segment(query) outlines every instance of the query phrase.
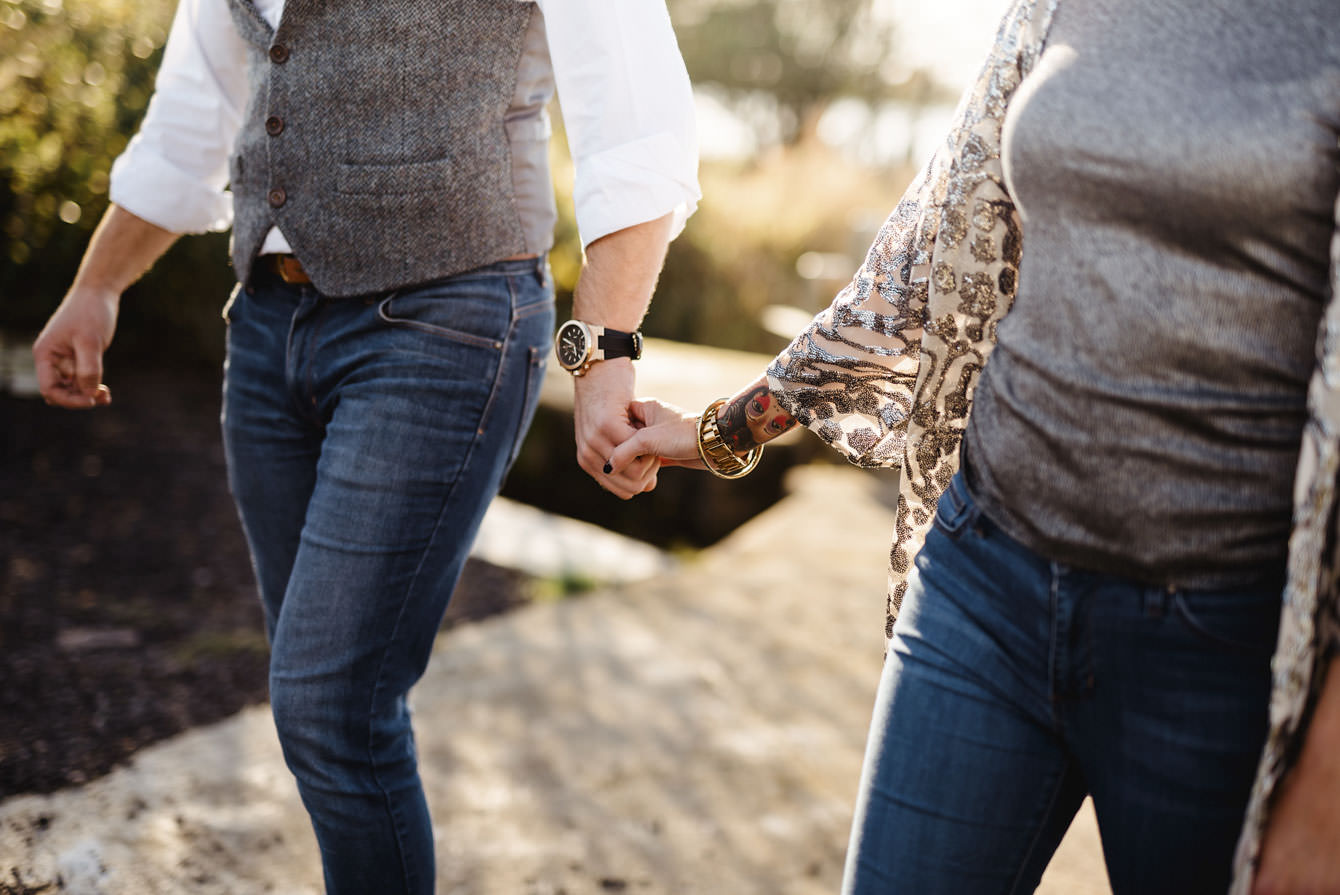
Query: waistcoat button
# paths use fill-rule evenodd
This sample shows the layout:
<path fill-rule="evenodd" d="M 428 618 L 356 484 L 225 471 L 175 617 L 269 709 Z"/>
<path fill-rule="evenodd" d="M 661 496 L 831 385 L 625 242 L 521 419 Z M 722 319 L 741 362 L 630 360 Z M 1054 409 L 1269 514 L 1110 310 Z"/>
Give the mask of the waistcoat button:
<path fill-rule="evenodd" d="M 282 188 L 276 188 L 269 191 L 268 196 L 268 202 L 273 208 L 278 208 L 285 204 L 287 198 L 286 193 Z"/>
<path fill-rule="evenodd" d="M 290 53 L 289 49 L 283 44 L 275 44 L 269 48 L 269 57 L 272 62 L 276 64 L 283 64 L 288 60 Z"/>
<path fill-rule="evenodd" d="M 266 119 L 265 126 L 266 132 L 271 136 L 277 136 L 284 130 L 285 124 L 282 118 L 278 116 L 271 116 Z"/>

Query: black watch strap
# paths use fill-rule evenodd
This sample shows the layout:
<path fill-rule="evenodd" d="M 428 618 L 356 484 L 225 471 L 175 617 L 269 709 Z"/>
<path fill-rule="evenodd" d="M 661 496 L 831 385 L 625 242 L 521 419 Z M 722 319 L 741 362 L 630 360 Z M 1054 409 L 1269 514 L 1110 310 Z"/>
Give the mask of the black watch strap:
<path fill-rule="evenodd" d="M 628 357 L 634 360 L 640 359 L 642 352 L 642 337 L 640 332 L 627 332 L 604 328 L 603 333 L 597 337 L 597 347 L 602 353 L 603 358 L 607 359 L 623 357 Z"/>

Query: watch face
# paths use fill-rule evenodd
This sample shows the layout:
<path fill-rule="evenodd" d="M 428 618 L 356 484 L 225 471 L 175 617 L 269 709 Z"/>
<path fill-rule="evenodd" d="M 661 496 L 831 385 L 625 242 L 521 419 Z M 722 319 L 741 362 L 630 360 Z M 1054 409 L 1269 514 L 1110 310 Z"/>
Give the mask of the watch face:
<path fill-rule="evenodd" d="M 589 347 L 586 332 L 580 325 L 570 322 L 560 328 L 556 341 L 556 348 L 559 361 L 562 366 L 567 369 L 574 369 L 580 366 L 586 359 L 589 352 Z"/>

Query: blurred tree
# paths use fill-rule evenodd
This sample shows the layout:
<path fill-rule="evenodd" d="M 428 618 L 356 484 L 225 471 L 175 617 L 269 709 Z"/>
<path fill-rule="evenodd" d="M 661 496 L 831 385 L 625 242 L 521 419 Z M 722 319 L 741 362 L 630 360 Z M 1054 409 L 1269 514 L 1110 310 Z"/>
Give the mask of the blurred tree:
<path fill-rule="evenodd" d="M 59 294 L 66 283 L 49 283 L 48 278 L 65 279 L 106 202 L 109 169 L 148 100 L 171 0 L 80 0 L 67 5 L 61 0 L 0 0 L 0 222 L 5 238 L 0 277 L 7 315 L 35 296 Z"/>
<path fill-rule="evenodd" d="M 741 118 L 752 124 L 762 143 L 796 144 L 814 135 L 823 112 L 838 98 L 858 99 L 873 105 L 882 100 L 900 99 L 918 104 L 941 100 L 946 92 L 923 72 L 908 74 L 889 62 L 895 28 L 876 0 L 671 0 L 670 7 L 690 76 L 696 86 L 713 88 Z"/>
<path fill-rule="evenodd" d="M 140 121 L 149 98 L 175 2 L 171 0 L 0 0 L 0 328 L 30 330 L 38 329 L 68 287 L 91 232 L 106 207 L 110 166 Z M 229 282 L 223 236 L 183 241 L 126 300 L 115 348 L 123 356 L 148 350 L 214 362 L 220 357 L 218 311 Z"/>

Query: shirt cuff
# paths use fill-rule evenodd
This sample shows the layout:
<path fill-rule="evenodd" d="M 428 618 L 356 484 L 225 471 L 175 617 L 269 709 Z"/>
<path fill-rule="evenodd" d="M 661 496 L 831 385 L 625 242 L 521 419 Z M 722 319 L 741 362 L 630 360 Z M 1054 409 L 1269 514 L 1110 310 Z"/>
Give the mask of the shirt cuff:
<path fill-rule="evenodd" d="M 583 247 L 608 234 L 670 214 L 674 214 L 670 239 L 679 234 L 701 198 L 696 175 L 696 155 L 691 147 L 686 147 L 671 133 L 663 132 L 638 139 L 577 160 L 574 193 L 575 214 Z"/>
<path fill-rule="evenodd" d="M 226 230 L 232 225 L 233 213 L 231 194 L 201 183 L 199 179 L 176 168 L 166 159 L 147 146 L 137 135 L 114 163 L 111 169 L 109 195 L 111 201 L 150 223 L 174 233 L 184 234 Z"/>

